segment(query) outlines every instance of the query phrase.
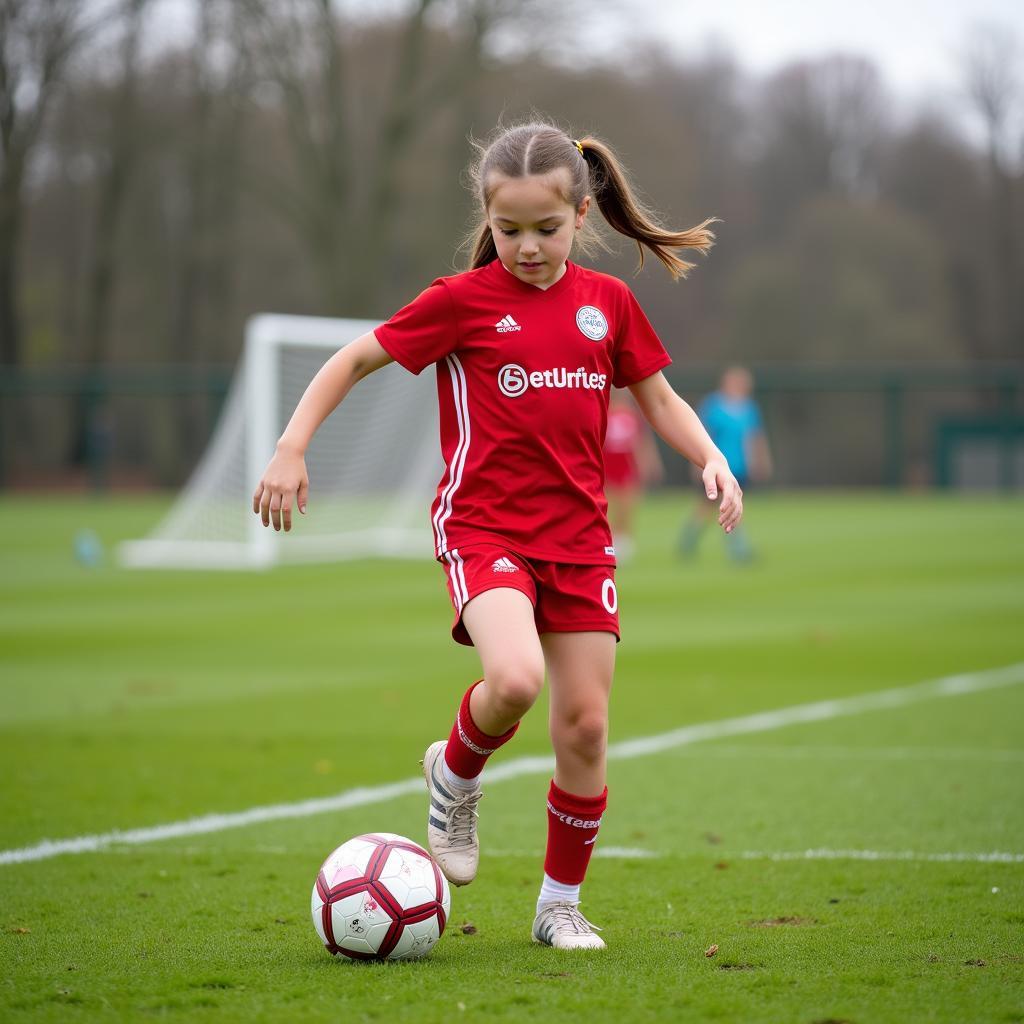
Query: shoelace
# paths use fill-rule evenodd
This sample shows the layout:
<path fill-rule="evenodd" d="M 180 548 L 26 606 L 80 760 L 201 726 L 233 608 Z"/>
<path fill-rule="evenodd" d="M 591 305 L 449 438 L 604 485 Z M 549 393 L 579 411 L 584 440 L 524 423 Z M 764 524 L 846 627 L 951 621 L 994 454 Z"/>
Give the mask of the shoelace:
<path fill-rule="evenodd" d="M 451 846 L 470 845 L 475 827 L 475 819 L 479 816 L 476 807 L 482 795 L 482 790 L 476 789 L 454 799 L 449 803 L 447 809 L 449 842 Z"/>
<path fill-rule="evenodd" d="M 552 904 L 548 909 L 554 921 L 555 930 L 560 930 L 561 926 L 566 926 L 576 934 L 587 934 L 603 930 L 589 922 L 579 910 L 577 904 L 565 902 Z"/>

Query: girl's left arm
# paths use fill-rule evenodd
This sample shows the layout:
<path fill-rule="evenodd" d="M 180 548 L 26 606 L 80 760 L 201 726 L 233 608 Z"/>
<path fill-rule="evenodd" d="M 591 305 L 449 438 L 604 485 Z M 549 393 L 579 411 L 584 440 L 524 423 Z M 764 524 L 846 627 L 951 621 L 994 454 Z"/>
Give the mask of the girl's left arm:
<path fill-rule="evenodd" d="M 630 390 L 650 425 L 663 440 L 700 469 L 706 494 L 710 501 L 722 496 L 718 521 L 727 533 L 731 532 L 739 522 L 743 514 L 742 492 L 724 457 L 714 444 L 693 408 L 676 394 L 660 371 L 630 386 Z"/>

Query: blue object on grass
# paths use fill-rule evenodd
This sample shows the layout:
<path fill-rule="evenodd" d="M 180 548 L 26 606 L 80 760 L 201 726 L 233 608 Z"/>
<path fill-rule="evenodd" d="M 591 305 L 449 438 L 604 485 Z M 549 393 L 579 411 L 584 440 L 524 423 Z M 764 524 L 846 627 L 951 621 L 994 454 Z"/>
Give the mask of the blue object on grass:
<path fill-rule="evenodd" d="M 96 533 L 89 529 L 81 529 L 74 535 L 73 547 L 75 559 L 81 564 L 88 567 L 97 567 L 103 560 L 104 553 L 102 544 Z"/>

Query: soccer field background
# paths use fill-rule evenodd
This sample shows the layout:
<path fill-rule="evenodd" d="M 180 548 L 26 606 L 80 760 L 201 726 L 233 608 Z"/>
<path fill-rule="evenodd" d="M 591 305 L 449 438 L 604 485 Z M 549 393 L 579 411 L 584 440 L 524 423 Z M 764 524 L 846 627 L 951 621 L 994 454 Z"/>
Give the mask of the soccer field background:
<path fill-rule="evenodd" d="M 481 806 L 482 869 L 472 887 L 454 890 L 449 930 L 424 962 L 372 966 L 332 960 L 318 943 L 309 916 L 309 891 L 324 855 L 353 834 L 384 829 L 424 842 L 425 791 L 383 795 L 378 788 L 415 779 L 425 746 L 444 735 L 477 663 L 449 638 L 450 612 L 440 569 L 431 562 L 364 561 L 250 573 L 135 572 L 74 561 L 75 533 L 93 529 L 109 553 L 116 540 L 142 536 L 166 508 L 165 500 L 14 498 L 0 500 L 0 762 L 1 1020 L 521 1021 L 547 1019 L 784 1022 L 1024 1021 L 1024 501 L 998 498 L 834 494 L 752 495 L 746 522 L 758 559 L 734 566 L 710 529 L 695 561 L 677 558 L 675 538 L 691 497 L 663 493 L 643 507 L 637 558 L 617 571 L 622 627 L 612 711 L 609 807 L 583 894 L 583 912 L 604 929 L 605 953 L 574 955 L 532 946 L 529 933 L 544 847 L 547 773 L 520 760 L 548 753 L 544 698 L 492 764 L 507 776 L 488 785 Z M 369 788 L 358 806 L 237 825 L 231 814 L 344 793 Z M 225 815 L 218 829 L 110 842 L 110 835 L 215 814 Z M 104 836 L 79 853 L 42 850 L 40 843 Z"/>

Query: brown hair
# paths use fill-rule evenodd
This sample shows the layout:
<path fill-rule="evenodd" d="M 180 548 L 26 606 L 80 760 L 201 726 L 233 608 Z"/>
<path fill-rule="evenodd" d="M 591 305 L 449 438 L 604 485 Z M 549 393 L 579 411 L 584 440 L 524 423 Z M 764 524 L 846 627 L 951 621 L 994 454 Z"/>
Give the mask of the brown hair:
<path fill-rule="evenodd" d="M 561 168 L 568 169 L 571 186 L 565 200 L 577 209 L 587 195 L 592 195 L 605 220 L 618 232 L 635 240 L 639 251 L 639 269 L 644 266 L 644 246 L 664 264 L 673 278 L 685 277 L 694 264 L 682 259 L 675 250 L 691 248 L 705 254 L 715 241 L 709 227 L 716 219 L 710 218 L 690 229 L 676 232 L 666 228 L 636 197 L 625 169 L 608 145 L 593 136 L 575 140 L 559 128 L 541 121 L 499 129 L 487 144 L 477 144 L 479 157 L 469 171 L 486 218 L 473 230 L 470 269 L 482 267 L 498 257 L 486 216 L 493 189 L 492 174 L 498 174 L 510 178 L 547 174 Z M 579 247 L 588 253 L 602 244 L 598 235 L 586 224 L 578 239 Z"/>

